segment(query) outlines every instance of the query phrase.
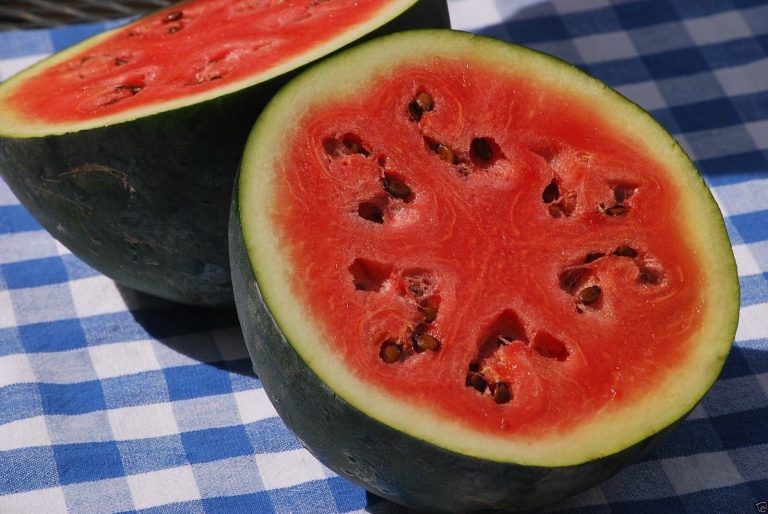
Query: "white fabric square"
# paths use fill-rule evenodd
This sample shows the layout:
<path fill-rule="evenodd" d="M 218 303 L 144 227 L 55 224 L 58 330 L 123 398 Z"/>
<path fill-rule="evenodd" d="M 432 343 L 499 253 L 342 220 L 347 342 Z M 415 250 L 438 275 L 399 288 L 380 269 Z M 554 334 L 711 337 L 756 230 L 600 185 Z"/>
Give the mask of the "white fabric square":
<path fill-rule="evenodd" d="M 645 81 L 640 83 L 621 85 L 617 89 L 620 93 L 647 110 L 655 110 L 669 107 L 655 81 Z"/>
<path fill-rule="evenodd" d="M 235 392 L 234 395 L 243 425 L 266 419 L 279 416 L 269 400 L 264 389 L 260 388 L 259 389 Z"/>
<path fill-rule="evenodd" d="M 768 318 L 768 304 L 756 304 L 741 307 L 739 322 L 735 340 L 738 341 L 744 341 L 762 339 L 768 339 L 768 323 L 765 322 Z"/>
<path fill-rule="evenodd" d="M 7 328 L 16 326 L 16 320 L 14 312 L 13 304 L 11 300 L 10 291 L 6 290 L 0 290 L 0 328 Z M 3 380 L 0 376 L 0 382 Z"/>
<path fill-rule="evenodd" d="M 72 319 L 76 317 L 73 307 L 68 282 L 13 290 L 13 301 L 15 308 L 17 322 L 21 325 L 26 324 Z"/>
<path fill-rule="evenodd" d="M 758 180 L 753 180 L 720 186 L 714 188 L 713 193 L 717 200 L 721 208 L 727 215 L 731 216 L 768 209 L 768 197 L 765 193 L 768 189 L 768 179 L 762 179 Z"/>
<path fill-rule="evenodd" d="M 746 123 L 745 127 L 754 141 L 757 148 L 761 150 L 765 150 L 768 149 L 768 120 L 762 120 L 762 121 Z M 766 77 L 768 77 L 768 70 L 766 70 Z M 756 191 L 759 188 L 755 187 Z"/>
<path fill-rule="evenodd" d="M 184 466 L 128 476 L 127 480 L 136 509 L 143 509 L 178 502 L 190 501 L 200 499 L 200 495 L 191 466 Z"/>
<path fill-rule="evenodd" d="M 0 206 L 18 205 L 19 201 L 10 189 L 5 182 L 0 180 Z"/>
<path fill-rule="evenodd" d="M 113 435 L 115 440 L 128 440 L 166 436 L 179 433 L 178 427 L 172 406 L 167 403 L 162 403 L 112 409 L 107 412 Z"/>
<path fill-rule="evenodd" d="M 0 357 L 0 387 L 3 387 L 14 384 L 31 383 L 36 381 L 36 377 L 34 371 L 27 355 L 25 354 L 13 354 Z"/>
<path fill-rule="evenodd" d="M 732 11 L 714 15 L 696 18 L 691 18 L 683 21 L 683 24 L 693 40 L 698 45 L 703 45 L 723 42 L 752 36 L 752 32 L 741 15 L 737 11 Z"/>
<path fill-rule="evenodd" d="M 575 38 L 573 41 L 583 60 L 587 63 L 599 62 L 615 60 L 627 58 L 636 58 L 638 55 L 638 51 L 629 37 L 626 32 L 609 32 L 611 33 L 598 34 L 580 37 Z"/>
<path fill-rule="evenodd" d="M 36 54 L 27 56 L 12 58 L 2 58 L 2 68 L 0 68 L 0 81 L 6 80 L 20 71 L 34 64 L 47 56 L 47 54 Z"/>
<path fill-rule="evenodd" d="M 49 446 L 51 442 L 47 429 L 45 416 L 36 416 L 38 417 L 25 418 L 0 425 L 0 451 L 4 451 L 22 448 L 26 448 L 38 446 Z M 6 512 L 1 507 L 0 512 Z M 2 496 L 0 496 L 0 506 L 1 504 Z"/>
<path fill-rule="evenodd" d="M 766 397 L 768 397 L 768 373 L 763 373 L 755 376 Z"/>
<path fill-rule="evenodd" d="M 126 310 L 125 302 L 122 297 L 115 282 L 105 276 L 99 275 L 69 282 L 76 311 L 79 317 L 83 317 L 118 312 L 122 312 Z"/>
<path fill-rule="evenodd" d="M 21 232 L 0 235 L 0 247 L 4 248 L 0 256 L 0 264 L 4 264 L 56 256 L 56 247 L 52 239 L 46 232 L 40 231 L 25 231 Z"/>
<path fill-rule="evenodd" d="M 23 514 L 35 514 L 39 513 L 52 514 L 67 514 L 68 511 L 62 489 L 55 486 L 54 488 L 40 489 L 27 492 L 5 495 L 0 495 L 0 512 L 6 513 Z"/>
<path fill-rule="evenodd" d="M 713 452 L 666 459 L 662 461 L 662 465 L 675 491 L 679 494 L 687 494 L 707 489 L 715 489 L 729 486 L 743 482 L 743 478 L 726 452 Z"/>
<path fill-rule="evenodd" d="M 173 411 L 180 431 L 186 432 L 239 425 L 240 420 L 231 394 L 219 394 L 196 398 L 174 401 L 173 406 Z"/>
<path fill-rule="evenodd" d="M 450 19 L 452 27 L 459 30 L 470 30 L 485 27 L 490 24 L 497 23 L 501 20 L 501 16 L 496 8 L 497 2 L 490 0 L 452 0 L 450 3 Z"/>
<path fill-rule="evenodd" d="M 97 376 L 102 379 L 138 373 L 160 369 L 160 365 L 156 356 L 151 342 L 145 340 L 120 343 L 107 344 L 89 347 L 88 350 Z"/>
<path fill-rule="evenodd" d="M 739 244 L 737 245 L 733 245 L 733 252 L 737 263 L 737 267 L 739 276 L 748 276 L 763 273 L 751 252 L 748 245 L 744 244 Z"/>
<path fill-rule="evenodd" d="M 255 457 L 263 484 L 266 490 L 284 488 L 315 480 L 320 480 L 326 478 L 326 468 L 304 449 L 300 449 L 274 454 L 256 454 Z"/>
<path fill-rule="evenodd" d="M 714 75 L 723 88 L 726 95 L 733 96 L 762 92 L 765 88 L 768 80 L 768 59 L 763 59 L 743 65 L 717 69 L 713 70 Z"/>
<path fill-rule="evenodd" d="M 596 10 L 610 6 L 610 0 L 562 0 L 553 3 L 558 13 L 563 14 L 567 14 L 586 11 Z"/>

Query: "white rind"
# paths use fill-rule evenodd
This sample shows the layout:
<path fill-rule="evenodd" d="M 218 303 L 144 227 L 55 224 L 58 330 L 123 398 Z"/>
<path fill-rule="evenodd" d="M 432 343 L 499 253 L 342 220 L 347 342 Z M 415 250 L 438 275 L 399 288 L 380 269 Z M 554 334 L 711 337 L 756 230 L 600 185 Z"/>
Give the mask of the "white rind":
<path fill-rule="evenodd" d="M 265 300 L 281 330 L 307 364 L 334 392 L 368 416 L 403 432 L 446 449 L 487 460 L 549 467 L 575 465 L 616 453 L 651 436 L 687 415 L 716 379 L 730 349 L 737 324 L 739 291 L 734 259 L 721 214 L 704 182 L 677 143 L 643 110 L 598 81 L 549 56 L 487 38 L 449 31 L 415 31 L 389 36 L 345 52 L 309 70 L 287 85 L 263 112 L 250 137 L 244 157 L 239 186 L 239 202 L 243 234 L 253 270 Z M 269 217 L 276 208 L 273 174 L 281 157 L 279 150 L 297 127 L 286 120 L 299 120 L 310 105 L 338 94 L 338 79 L 343 76 L 347 94 L 385 76 L 392 67 L 428 61 L 431 55 L 461 59 L 532 78 L 549 90 L 559 90 L 566 96 L 577 90 L 584 100 L 603 106 L 607 122 L 620 132 L 634 135 L 637 143 L 659 162 L 665 162 L 682 198 L 680 215 L 690 225 L 687 244 L 707 272 L 708 283 L 702 284 L 705 313 L 692 350 L 684 364 L 638 401 L 619 409 L 606 409 L 571 430 L 538 435 L 535 439 L 484 434 L 414 406 L 376 386 L 360 382 L 322 341 L 322 330 L 285 286 L 294 272 L 288 260 L 281 257 L 281 244 Z"/>

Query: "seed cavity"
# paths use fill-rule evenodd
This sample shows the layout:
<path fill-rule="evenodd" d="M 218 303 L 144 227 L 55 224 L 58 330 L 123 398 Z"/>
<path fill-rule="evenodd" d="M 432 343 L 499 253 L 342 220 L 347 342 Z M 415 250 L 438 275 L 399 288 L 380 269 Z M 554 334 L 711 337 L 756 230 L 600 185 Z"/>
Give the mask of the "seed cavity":
<path fill-rule="evenodd" d="M 403 353 L 403 346 L 398 340 L 390 339 L 383 342 L 380 349 L 379 355 L 382 361 L 386 363 L 394 363 L 400 360 Z"/>
<path fill-rule="evenodd" d="M 553 218 L 570 217 L 575 213 L 577 202 L 577 194 L 573 191 L 569 191 L 559 197 L 556 202 L 548 204 L 548 212 Z M 542 194 L 542 199 L 544 199 L 544 194 Z"/>
<path fill-rule="evenodd" d="M 434 100 L 427 92 L 420 92 L 408 105 L 408 110 L 411 120 L 416 122 L 420 121 L 423 116 L 424 112 L 428 112 L 434 110 Z"/>
<path fill-rule="evenodd" d="M 642 266 L 639 271 L 638 279 L 642 284 L 656 285 L 660 284 L 662 280 L 660 273 L 648 267 Z"/>
<path fill-rule="evenodd" d="M 353 133 L 348 133 L 338 137 L 330 137 L 323 140 L 323 146 L 325 151 L 328 155 L 336 158 L 353 155 L 361 155 L 364 157 L 370 156 L 370 151 L 364 146 L 361 138 Z"/>
<path fill-rule="evenodd" d="M 624 257 L 634 258 L 638 256 L 638 252 L 633 248 L 626 245 L 621 245 L 615 249 L 612 253 L 617 256 Z"/>
<path fill-rule="evenodd" d="M 625 184 L 621 184 L 616 186 L 613 188 L 614 198 L 617 204 L 622 204 L 632 196 L 636 191 L 638 187 L 630 185 Z"/>
<path fill-rule="evenodd" d="M 546 358 L 555 359 L 562 362 L 566 360 L 569 355 L 569 351 L 564 343 L 547 332 L 541 331 L 535 333 L 531 342 L 531 347 L 542 356 Z"/>
<path fill-rule="evenodd" d="M 560 196 L 559 186 L 558 185 L 554 178 L 545 188 L 542 194 L 542 199 L 545 203 L 549 204 L 557 200 Z"/>
<path fill-rule="evenodd" d="M 565 291 L 570 293 L 574 293 L 576 289 L 580 287 L 586 280 L 590 273 L 587 269 L 580 267 L 570 267 L 561 272 L 558 278 L 560 288 Z"/>
<path fill-rule="evenodd" d="M 496 143 L 490 138 L 484 137 L 472 139 L 470 146 L 470 157 L 475 164 L 481 167 L 486 167 L 490 165 L 498 152 Z"/>
<path fill-rule="evenodd" d="M 357 211 L 358 216 L 366 220 L 379 224 L 384 224 L 384 213 L 382 207 L 376 202 L 366 201 L 359 203 Z"/>
<path fill-rule="evenodd" d="M 604 204 L 600 204 L 600 209 L 605 215 L 613 217 L 618 216 L 622 216 L 626 214 L 630 210 L 626 206 L 619 204 L 614 205 L 606 208 Z"/>
<path fill-rule="evenodd" d="M 585 265 L 595 261 L 600 258 L 604 257 L 605 253 L 597 251 L 592 251 L 594 252 L 590 252 L 585 256 L 584 261 Z"/>
<path fill-rule="evenodd" d="M 379 262 L 374 260 L 363 258 L 356 258 L 349 267 L 348 269 L 352 277 L 352 281 L 356 290 L 377 292 L 380 291 L 384 283 L 392 273 L 393 265 Z"/>
<path fill-rule="evenodd" d="M 451 164 L 455 164 L 458 162 L 456 156 L 454 152 L 451 148 L 446 145 L 440 143 L 435 146 L 434 150 L 440 159 Z"/>
<path fill-rule="evenodd" d="M 407 291 L 412 295 L 415 300 L 419 302 L 433 294 L 436 282 L 434 276 L 427 271 L 419 269 L 405 271 L 403 274 L 403 281 Z"/>
<path fill-rule="evenodd" d="M 600 297 L 601 293 L 601 289 L 599 285 L 595 285 L 584 288 L 580 291 L 578 295 L 578 302 L 584 305 L 589 305 L 594 304 Z"/>
<path fill-rule="evenodd" d="M 407 202 L 412 199 L 412 190 L 405 182 L 405 181 L 392 175 L 385 175 L 382 181 L 383 188 L 388 194 L 395 198 L 403 200 Z"/>

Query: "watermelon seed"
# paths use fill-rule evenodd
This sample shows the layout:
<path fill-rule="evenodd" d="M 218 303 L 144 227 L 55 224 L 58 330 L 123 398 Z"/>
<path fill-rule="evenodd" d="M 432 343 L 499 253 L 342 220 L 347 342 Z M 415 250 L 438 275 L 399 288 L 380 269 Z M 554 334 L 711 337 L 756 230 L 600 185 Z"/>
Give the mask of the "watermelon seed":
<path fill-rule="evenodd" d="M 497 382 L 491 386 L 491 393 L 495 402 L 499 404 L 508 403 L 512 398 L 512 393 L 507 383 L 503 382 Z"/>
<path fill-rule="evenodd" d="M 600 296 L 601 292 L 601 288 L 597 285 L 593 285 L 585 288 L 580 291 L 578 296 L 579 302 L 585 305 L 590 305 L 597 301 Z"/>
<path fill-rule="evenodd" d="M 638 254 L 636 250 L 626 245 L 622 245 L 618 247 L 613 251 L 613 255 L 624 257 L 628 257 L 633 258 L 637 256 Z"/>
<path fill-rule="evenodd" d="M 478 158 L 483 161 L 490 161 L 493 157 L 493 149 L 490 141 L 486 138 L 476 138 L 472 140 L 470 147 L 470 152 L 473 156 Z"/>
<path fill-rule="evenodd" d="M 168 23 L 180 20 L 183 16 L 183 12 L 181 11 L 173 11 L 165 16 L 162 21 L 162 23 Z"/>
<path fill-rule="evenodd" d="M 385 176 L 382 180 L 383 187 L 387 193 L 396 198 L 404 200 L 410 196 L 412 192 L 411 188 L 403 181 L 398 179 Z"/>
<path fill-rule="evenodd" d="M 557 200 L 560 195 L 559 188 L 554 178 L 545 188 L 542 194 L 542 200 L 548 204 L 553 202 Z"/>
<path fill-rule="evenodd" d="M 120 66 L 125 64 L 128 63 L 128 60 L 120 58 L 121 57 L 115 57 L 114 64 L 115 62 L 115 66 Z"/>
<path fill-rule="evenodd" d="M 433 336 L 429 334 L 422 332 L 414 332 L 412 338 L 414 349 L 418 352 L 422 352 L 428 350 L 432 351 L 436 351 L 440 348 L 441 344 L 439 340 Z"/>
<path fill-rule="evenodd" d="M 658 273 L 646 267 L 640 269 L 640 273 L 638 277 L 641 282 L 646 284 L 657 285 L 661 282 L 661 278 Z"/>
<path fill-rule="evenodd" d="M 434 102 L 432 97 L 427 92 L 420 92 L 413 101 L 408 104 L 408 109 L 411 119 L 417 122 L 421 120 L 424 112 L 434 110 Z"/>
<path fill-rule="evenodd" d="M 606 215 L 611 216 L 620 216 L 625 214 L 629 211 L 627 207 L 619 204 L 614 205 L 614 206 L 606 208 L 603 206 L 603 211 Z"/>
<path fill-rule="evenodd" d="M 379 354 L 382 360 L 387 363 L 392 363 L 397 362 L 400 358 L 402 354 L 403 350 L 402 344 L 396 340 L 391 339 L 384 342 L 381 347 Z"/>
<path fill-rule="evenodd" d="M 477 362 L 471 362 L 469 366 L 469 371 L 474 372 L 479 372 L 479 363 Z"/>
<path fill-rule="evenodd" d="M 484 393 L 488 385 L 488 384 L 481 372 L 470 370 L 466 377 L 465 382 L 465 386 L 474 388 L 476 390 L 481 393 Z"/>
<path fill-rule="evenodd" d="M 143 90 L 144 86 L 139 84 L 126 84 L 122 85 L 115 86 L 115 89 L 129 91 L 131 95 L 135 95 Z"/>
<path fill-rule="evenodd" d="M 587 264 L 592 262 L 606 255 L 602 252 L 590 252 L 585 256 L 584 263 Z"/>

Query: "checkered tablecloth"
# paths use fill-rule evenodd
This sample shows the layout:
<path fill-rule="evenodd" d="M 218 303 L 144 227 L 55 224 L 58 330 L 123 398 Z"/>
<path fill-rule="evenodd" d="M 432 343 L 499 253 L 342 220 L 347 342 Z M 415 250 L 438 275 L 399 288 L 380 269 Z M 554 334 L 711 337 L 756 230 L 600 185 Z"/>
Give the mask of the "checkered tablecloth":
<path fill-rule="evenodd" d="M 331 473 L 307 453 L 276 416 L 250 366 L 234 313 L 178 306 L 124 289 L 85 265 L 43 231 L 0 180 L 0 513 L 122 512 L 195 513 L 334 513 L 338 512 L 403 513 L 403 509 L 371 495 Z M 768 499 L 768 3 L 764 0 L 497 0 L 450 0 L 453 27 L 522 43 L 569 60 L 611 85 L 648 110 L 681 141 L 699 167 L 724 211 L 739 269 L 743 303 L 735 347 L 717 384 L 698 408 L 646 458 L 605 483 L 558 506 L 553 510 L 590 513 L 759 513 Z M 32 31 L 0 32 L 0 80 L 56 50 L 105 29 L 104 23 Z"/>

